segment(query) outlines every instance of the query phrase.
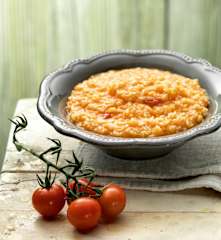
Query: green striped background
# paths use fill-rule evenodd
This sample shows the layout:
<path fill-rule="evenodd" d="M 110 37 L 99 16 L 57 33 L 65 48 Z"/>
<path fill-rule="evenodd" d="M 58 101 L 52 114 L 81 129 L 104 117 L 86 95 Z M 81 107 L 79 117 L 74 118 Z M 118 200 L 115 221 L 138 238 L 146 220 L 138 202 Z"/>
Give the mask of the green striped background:
<path fill-rule="evenodd" d="M 17 99 L 37 96 L 39 84 L 42 78 L 46 73 L 55 69 L 59 66 L 74 58 L 88 56 L 106 50 L 124 48 L 140 49 L 155 48 L 163 48 L 176 50 L 194 56 L 205 58 L 214 64 L 221 67 L 221 0 L 215 0 L 47 0 L 0 0 L 0 127 L 0 159 L 2 159 L 8 133 L 9 125 L 8 118 L 12 115 Z"/>

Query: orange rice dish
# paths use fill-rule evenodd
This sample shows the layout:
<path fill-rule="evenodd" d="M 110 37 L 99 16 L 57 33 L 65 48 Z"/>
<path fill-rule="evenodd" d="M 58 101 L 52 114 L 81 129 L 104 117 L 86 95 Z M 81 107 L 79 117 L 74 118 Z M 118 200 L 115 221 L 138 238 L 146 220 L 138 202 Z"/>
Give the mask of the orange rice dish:
<path fill-rule="evenodd" d="M 146 68 L 128 68 L 130 69 L 112 70 L 94 75 L 85 80 L 74 87 L 67 101 L 66 105 L 67 119 L 79 127 L 92 132 L 104 135 L 127 138 L 138 138 L 162 136 L 177 133 L 189 129 L 202 122 L 207 115 L 209 102 L 206 91 L 201 87 L 198 80 L 189 78 L 163 70 Z"/>

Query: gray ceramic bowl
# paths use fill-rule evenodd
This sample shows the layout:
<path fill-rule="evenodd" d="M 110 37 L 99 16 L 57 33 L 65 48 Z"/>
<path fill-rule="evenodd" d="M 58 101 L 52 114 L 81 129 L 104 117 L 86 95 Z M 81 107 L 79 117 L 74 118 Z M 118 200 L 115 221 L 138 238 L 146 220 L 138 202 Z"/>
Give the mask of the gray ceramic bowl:
<path fill-rule="evenodd" d="M 87 59 L 78 59 L 72 61 L 62 68 L 54 72 L 45 77 L 41 84 L 37 107 L 41 116 L 48 122 L 59 132 L 65 135 L 76 138 L 88 143 L 95 145 L 109 154 L 120 158 L 129 159 L 147 159 L 163 155 L 182 145 L 187 141 L 199 136 L 213 132 L 221 126 L 221 104 L 220 100 L 221 84 L 221 70 L 214 67 L 209 63 L 202 59 L 195 59 L 183 54 L 165 50 L 120 50 L 112 52 L 99 54 Z M 120 138 L 101 135 L 86 131 L 72 124 L 66 120 L 64 109 L 66 99 L 75 85 L 89 77 L 90 75 L 112 69 L 118 69 L 134 67 L 153 67 L 161 69 L 166 69 L 191 78 L 199 78 L 202 87 L 206 89 L 210 98 L 209 115 L 202 123 L 186 131 L 176 134 L 162 137 L 144 138 Z"/>

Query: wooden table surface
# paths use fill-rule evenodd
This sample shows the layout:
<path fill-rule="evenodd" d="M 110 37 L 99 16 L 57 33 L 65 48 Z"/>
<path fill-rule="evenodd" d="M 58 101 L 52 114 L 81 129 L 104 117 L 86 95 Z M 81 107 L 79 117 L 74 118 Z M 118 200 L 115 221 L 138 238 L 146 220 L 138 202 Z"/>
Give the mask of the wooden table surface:
<path fill-rule="evenodd" d="M 195 189 L 177 192 L 160 193 L 144 191 L 127 190 L 128 203 L 125 211 L 117 221 L 111 224 L 102 224 L 93 231 L 87 235 L 78 233 L 68 222 L 65 216 L 65 208 L 55 221 L 44 221 L 33 209 L 31 203 L 31 195 L 33 190 L 37 185 L 35 177 L 35 173 L 42 171 L 43 167 L 42 163 L 25 152 L 18 153 L 12 143 L 12 137 L 10 133 L 7 149 L 1 176 L 0 187 L 0 240 L 8 239 L 25 240 L 49 239 L 53 240 L 86 239 L 91 239 L 130 240 L 134 239 L 143 240 L 172 239 L 199 240 L 221 239 L 221 193 L 208 189 Z M 36 99 L 25 99 L 19 101 L 14 115 L 24 113 L 29 121 L 29 126 L 25 134 L 21 135 L 21 139 L 27 143 L 33 146 L 36 151 L 40 151 L 46 148 L 46 143 L 45 137 L 58 137 L 64 144 L 64 152 L 67 152 L 77 146 L 78 141 L 58 134 L 55 130 L 40 118 L 36 110 Z"/>

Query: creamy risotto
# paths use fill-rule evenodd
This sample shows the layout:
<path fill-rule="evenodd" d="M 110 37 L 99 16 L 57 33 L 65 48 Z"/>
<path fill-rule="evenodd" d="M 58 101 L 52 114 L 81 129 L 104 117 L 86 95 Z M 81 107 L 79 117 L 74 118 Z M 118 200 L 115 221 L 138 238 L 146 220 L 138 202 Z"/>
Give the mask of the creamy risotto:
<path fill-rule="evenodd" d="M 123 137 L 127 138 L 160 136 L 172 134 L 186 130 L 200 123 L 204 119 L 208 112 L 208 97 L 206 92 L 200 85 L 198 79 L 192 79 L 166 71 L 156 69 L 142 68 L 129 68 L 131 69 L 112 70 L 94 75 L 75 86 L 67 100 L 66 110 L 68 120 L 82 128 L 99 134 L 111 136 Z"/>

